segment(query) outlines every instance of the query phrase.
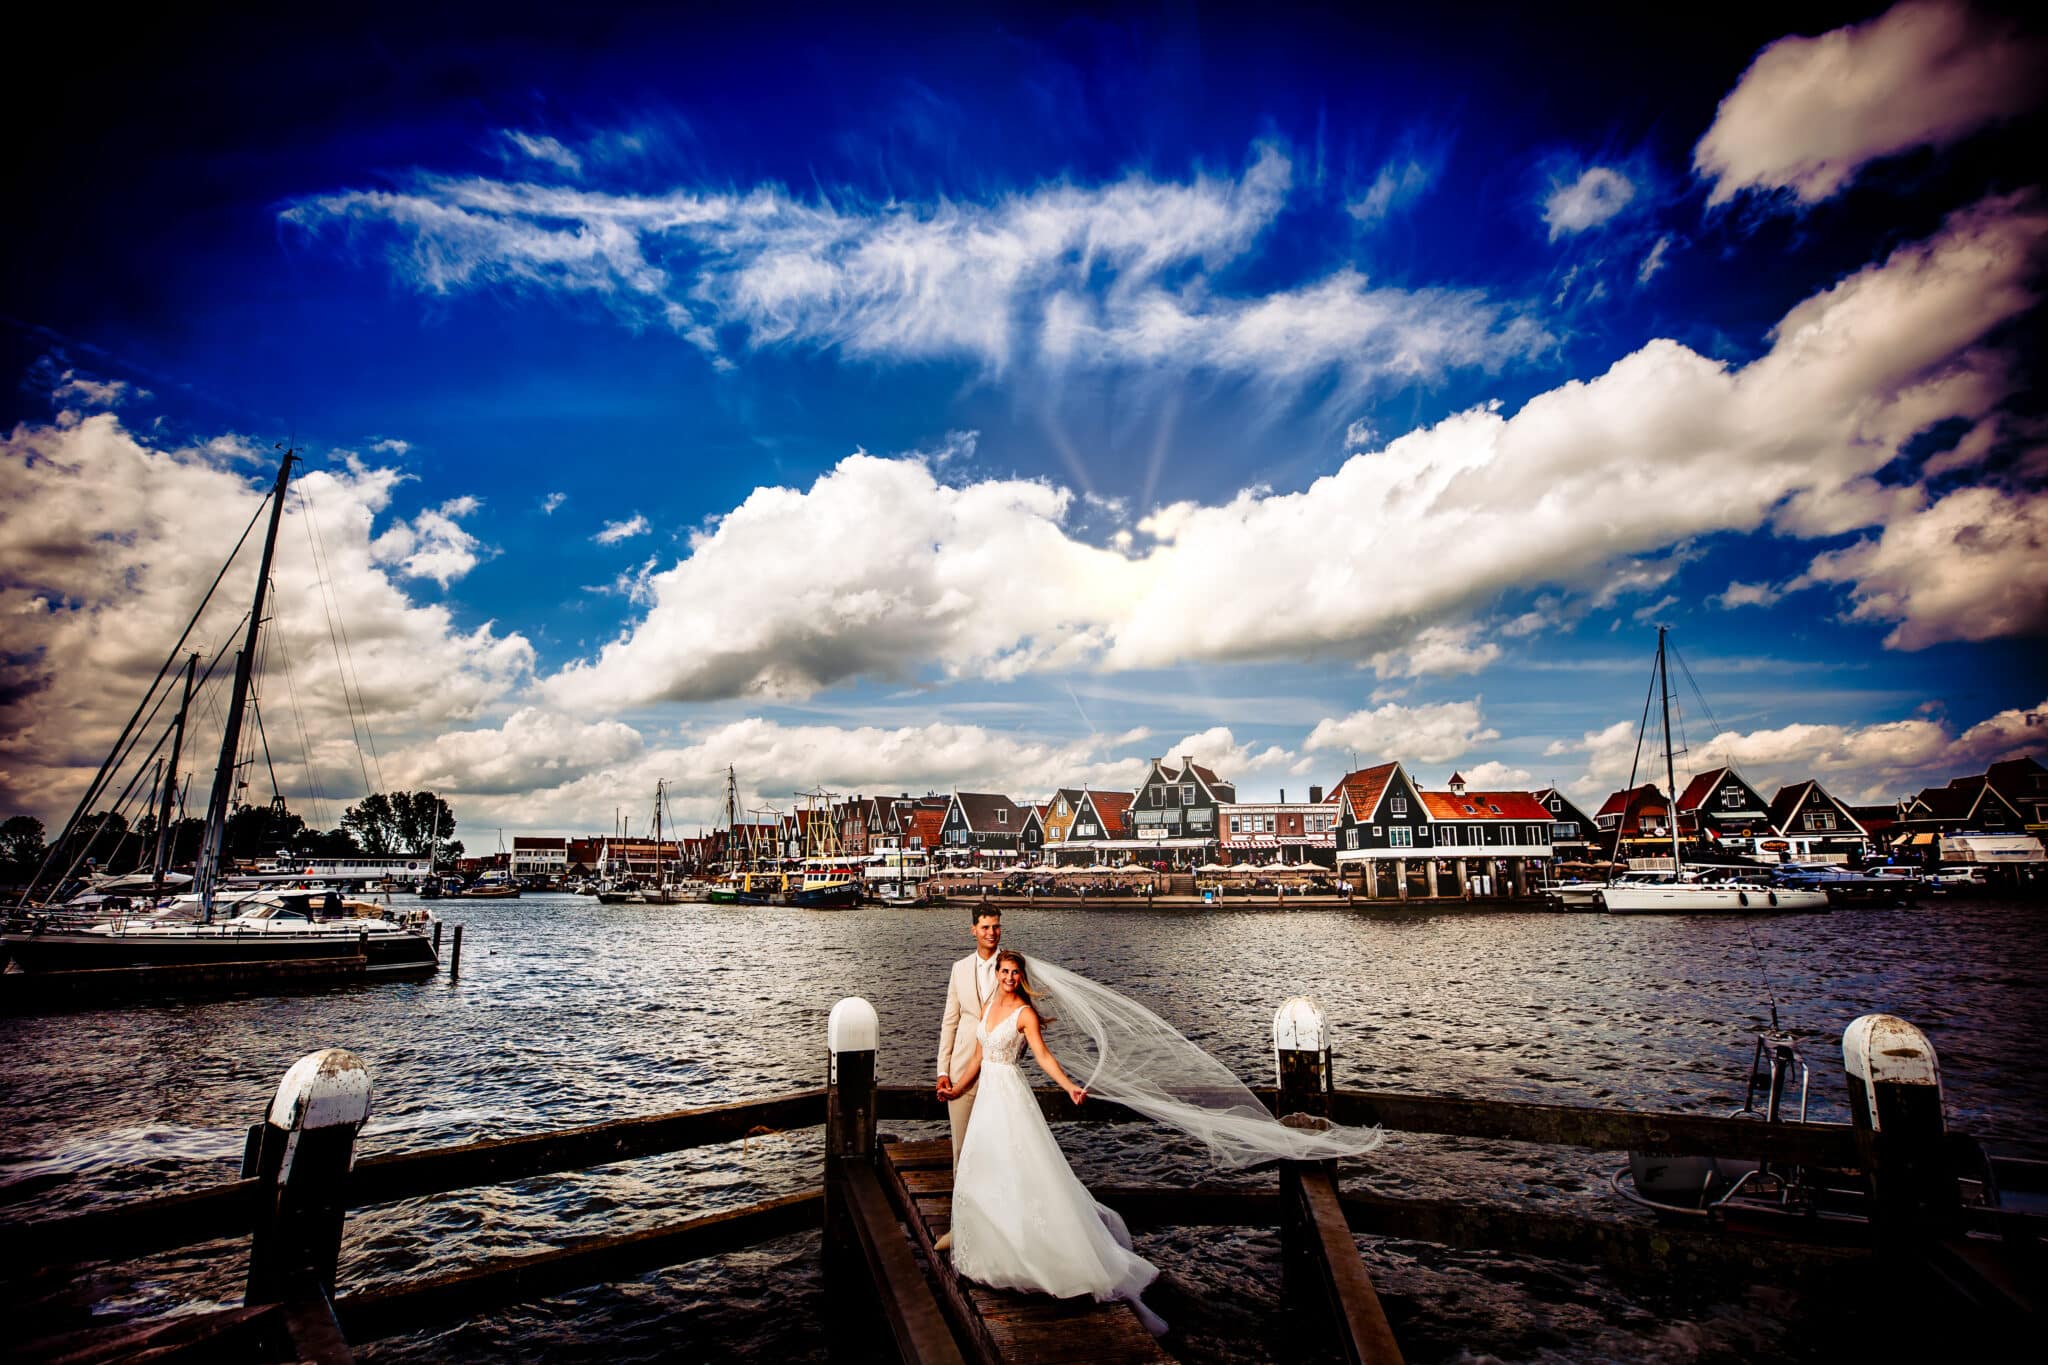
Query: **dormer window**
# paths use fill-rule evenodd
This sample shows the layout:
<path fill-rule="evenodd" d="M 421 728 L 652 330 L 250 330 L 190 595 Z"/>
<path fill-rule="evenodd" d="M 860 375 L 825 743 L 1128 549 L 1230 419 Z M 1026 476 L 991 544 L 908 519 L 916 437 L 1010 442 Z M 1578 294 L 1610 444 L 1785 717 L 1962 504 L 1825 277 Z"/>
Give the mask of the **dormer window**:
<path fill-rule="evenodd" d="M 1405 815 L 1408 809 L 1406 797 L 1397 795 L 1390 798 L 1390 812 L 1395 815 Z"/>
<path fill-rule="evenodd" d="M 998 810 L 996 813 L 999 824 L 1007 824 L 1008 810 Z"/>

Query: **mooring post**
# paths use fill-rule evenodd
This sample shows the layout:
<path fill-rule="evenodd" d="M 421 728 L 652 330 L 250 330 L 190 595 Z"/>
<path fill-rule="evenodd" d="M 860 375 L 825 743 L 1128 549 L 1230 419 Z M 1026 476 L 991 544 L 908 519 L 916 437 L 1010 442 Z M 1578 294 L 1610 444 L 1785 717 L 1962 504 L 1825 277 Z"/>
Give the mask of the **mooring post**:
<path fill-rule="evenodd" d="M 1329 1057 L 1326 1019 L 1320 1007 L 1310 997 L 1298 996 L 1284 1000 L 1273 1018 L 1273 1037 L 1278 1095 L 1276 1114 L 1282 1121 L 1311 1122 L 1326 1120 L 1329 1112 Z M 1281 1190 L 1281 1231 L 1284 1289 L 1293 1296 L 1313 1293 L 1313 1234 L 1301 1216 L 1300 1184 L 1302 1163 L 1283 1161 L 1280 1166 Z"/>
<path fill-rule="evenodd" d="M 829 1056 L 825 1145 L 825 1271 L 829 1293 L 852 1292 L 860 1282 L 860 1249 L 852 1223 L 846 1172 L 849 1164 L 873 1162 L 876 1142 L 876 1059 L 879 1035 L 878 1015 L 872 1005 L 861 997 L 847 997 L 836 1003 L 828 1015 L 827 1038 Z"/>
<path fill-rule="evenodd" d="M 265 1182 L 252 1239 L 245 1299 L 249 1304 L 327 1301 L 333 1288 L 346 1207 L 346 1182 L 353 1163 L 355 1140 L 369 1113 L 372 1079 L 359 1056 L 344 1049 L 327 1049 L 301 1058 L 285 1073 L 262 1124 L 252 1131 L 244 1172 Z"/>
<path fill-rule="evenodd" d="M 458 924 L 453 928 L 449 966 L 449 974 L 452 981 L 459 973 L 464 925 Z"/>
<path fill-rule="evenodd" d="M 1952 1231 L 1961 1216 L 1955 1174 L 1950 1166 L 1938 1061 L 1934 1046 L 1916 1026 L 1889 1014 L 1870 1014 L 1854 1020 L 1843 1033 L 1843 1049 L 1853 1125 L 1875 1135 L 1875 1168 L 1871 1173 L 1880 1233 L 1890 1241 Z"/>
<path fill-rule="evenodd" d="M 437 919 L 433 922 L 432 935 L 432 947 L 434 955 L 438 959 L 440 954 L 442 939 L 442 923 Z"/>

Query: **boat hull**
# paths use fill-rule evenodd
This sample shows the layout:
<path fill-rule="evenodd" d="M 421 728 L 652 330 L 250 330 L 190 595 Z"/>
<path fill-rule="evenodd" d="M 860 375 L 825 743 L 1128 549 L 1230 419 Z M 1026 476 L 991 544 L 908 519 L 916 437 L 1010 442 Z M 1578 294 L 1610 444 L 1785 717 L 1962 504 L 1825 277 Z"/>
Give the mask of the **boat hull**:
<path fill-rule="evenodd" d="M 1830 901 L 1824 892 L 1793 889 L 1718 887 L 1683 884 L 1678 885 L 1608 886 L 1600 894 L 1604 909 L 1611 914 L 1747 914 L 1788 913 L 1827 910 Z"/>
<path fill-rule="evenodd" d="M 431 938 L 416 930 L 357 932 L 269 932 L 242 927 L 193 925 L 171 932 L 100 933 L 56 931 L 12 933 L 5 936 L 12 972 L 40 978 L 77 974 L 134 971 L 171 974 L 233 968 L 241 975 L 260 979 L 265 967 L 276 967 L 301 977 L 313 969 L 330 968 L 335 975 L 432 973 L 439 962 Z"/>

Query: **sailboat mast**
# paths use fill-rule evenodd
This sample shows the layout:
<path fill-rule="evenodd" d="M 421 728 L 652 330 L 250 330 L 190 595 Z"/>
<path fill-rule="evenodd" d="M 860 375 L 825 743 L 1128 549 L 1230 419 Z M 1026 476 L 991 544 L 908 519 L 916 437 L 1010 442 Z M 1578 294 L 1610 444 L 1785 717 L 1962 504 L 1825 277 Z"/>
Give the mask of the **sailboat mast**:
<path fill-rule="evenodd" d="M 210 922 L 225 838 L 225 824 L 234 793 L 234 774 L 244 712 L 247 706 L 257 644 L 294 452 L 286 449 L 272 493 L 270 516 L 258 569 L 255 592 L 242 649 L 238 655 L 213 788 L 210 796 L 206 835 L 195 873 L 204 922 Z"/>
<path fill-rule="evenodd" d="M 189 656 L 180 708 L 175 719 L 167 771 L 161 794 L 158 818 L 157 843 L 152 865 L 153 875 L 152 896 L 161 896 L 164 879 L 174 850 L 171 822 L 176 797 L 178 768 L 191 697 L 194 689 L 198 656 L 196 652 Z"/>
<path fill-rule="evenodd" d="M 1658 629 L 1658 671 L 1662 700 L 1662 714 L 1667 766 L 1668 799 L 1667 818 L 1670 831 L 1674 863 L 1674 877 L 1682 870 L 1678 824 L 1678 791 L 1675 781 L 1675 763 L 1670 712 L 1670 699 L 1665 637 L 1667 628 L 1660 625 Z"/>
<path fill-rule="evenodd" d="M 665 779 L 658 779 L 656 801 L 654 813 L 654 874 L 655 889 L 658 895 L 663 888 L 662 857 L 663 815 L 662 809 Z"/>

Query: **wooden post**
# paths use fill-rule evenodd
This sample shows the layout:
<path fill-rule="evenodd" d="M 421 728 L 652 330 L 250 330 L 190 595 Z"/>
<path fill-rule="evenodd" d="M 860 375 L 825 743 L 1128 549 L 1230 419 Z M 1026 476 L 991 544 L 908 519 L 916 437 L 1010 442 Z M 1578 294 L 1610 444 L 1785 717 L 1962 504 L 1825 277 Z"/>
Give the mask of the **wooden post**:
<path fill-rule="evenodd" d="M 1404 901 L 1408 900 L 1410 891 L 1408 873 L 1408 864 L 1406 859 L 1396 859 L 1395 864 L 1395 873 L 1397 880 L 1397 895 L 1399 900 Z"/>
<path fill-rule="evenodd" d="M 1368 901 L 1377 900 L 1379 896 L 1377 865 L 1375 860 L 1368 858 L 1363 861 Z"/>
<path fill-rule="evenodd" d="M 263 1124 L 251 1133 L 253 1175 L 265 1182 L 252 1239 L 245 1299 L 249 1303 L 324 1303 L 332 1296 L 347 1199 L 346 1192 L 355 1139 L 370 1111 L 371 1079 L 362 1059 L 344 1049 L 328 1049 L 301 1058 L 284 1075 Z"/>
<path fill-rule="evenodd" d="M 1343 1359 L 1355 1365 L 1402 1365 L 1403 1357 L 1345 1218 L 1337 1187 L 1334 1161 L 1281 1161 L 1280 1168 L 1284 1292 L 1301 1302 L 1323 1306 Z M 1281 1004 L 1273 1023 L 1278 1090 L 1276 1113 L 1289 1127 L 1328 1127 L 1333 1082 L 1326 1017 L 1312 999 L 1296 996 Z"/>
<path fill-rule="evenodd" d="M 1843 1049 L 1853 1125 L 1876 1134 L 1876 1157 L 1872 1174 L 1880 1233 L 1889 1241 L 1951 1231 L 1961 1217 L 1955 1176 L 1947 1157 L 1948 1146 L 1937 1055 L 1929 1039 L 1913 1025 L 1892 1015 L 1872 1014 L 1855 1019 L 1844 1032 Z"/>
<path fill-rule="evenodd" d="M 1468 901 L 1470 897 L 1467 862 L 1463 857 L 1454 860 L 1453 867 L 1457 896 Z"/>
<path fill-rule="evenodd" d="M 1434 900 L 1440 898 L 1439 870 L 1437 859 L 1433 855 L 1426 863 L 1427 894 L 1429 899 Z"/>
<path fill-rule="evenodd" d="M 451 952 L 449 966 L 449 974 L 452 981 L 459 973 L 464 925 L 456 924 L 453 930 Z"/>
<path fill-rule="evenodd" d="M 433 924 L 432 935 L 432 946 L 435 957 L 439 959 L 442 940 L 442 924 L 440 920 L 436 919 Z"/>
<path fill-rule="evenodd" d="M 876 1139 L 876 1058 L 879 1036 L 878 1016 L 867 1000 L 851 996 L 836 1003 L 827 1018 L 828 1076 L 825 1145 L 825 1269 L 828 1296 L 844 1296 L 847 1304 L 861 1302 L 862 1257 L 853 1218 L 847 1173 L 849 1166 L 873 1163 Z"/>

